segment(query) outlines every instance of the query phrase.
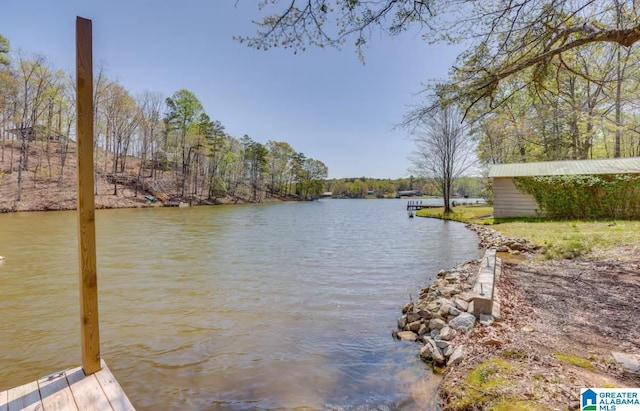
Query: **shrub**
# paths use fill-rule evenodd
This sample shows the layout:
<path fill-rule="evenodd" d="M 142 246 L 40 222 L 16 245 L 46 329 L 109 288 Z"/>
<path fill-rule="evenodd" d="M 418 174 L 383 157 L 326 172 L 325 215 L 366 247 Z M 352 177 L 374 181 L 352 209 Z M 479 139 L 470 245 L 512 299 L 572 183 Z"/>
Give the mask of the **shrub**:
<path fill-rule="evenodd" d="M 559 176 L 514 177 L 514 183 L 518 189 L 533 196 L 541 210 L 545 213 L 547 217 L 567 219 L 601 219 L 605 218 L 624 219 L 640 219 L 640 176 L 634 175 L 563 175 Z"/>

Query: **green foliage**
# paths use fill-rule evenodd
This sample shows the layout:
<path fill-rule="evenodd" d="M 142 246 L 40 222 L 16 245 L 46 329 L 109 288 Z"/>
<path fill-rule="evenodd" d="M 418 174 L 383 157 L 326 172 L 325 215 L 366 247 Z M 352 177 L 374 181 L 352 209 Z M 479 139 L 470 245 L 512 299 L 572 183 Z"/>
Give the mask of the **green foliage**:
<path fill-rule="evenodd" d="M 570 259 L 582 256 L 592 251 L 592 248 L 585 238 L 579 235 L 571 235 L 570 238 L 563 237 L 561 242 L 552 243 L 552 242 L 545 243 L 542 249 L 543 255 L 548 259 L 561 258 L 566 259 Z"/>
<path fill-rule="evenodd" d="M 558 352 L 554 353 L 554 357 L 564 362 L 583 368 L 590 370 L 594 370 L 594 367 L 589 360 L 574 355 Z"/>
<path fill-rule="evenodd" d="M 211 187 L 211 195 L 215 198 L 222 198 L 226 196 L 227 194 L 225 181 L 221 178 L 221 177 L 217 176 L 213 179 Z"/>
<path fill-rule="evenodd" d="M 421 217 L 428 217 L 470 223 L 476 223 L 485 224 L 493 222 L 490 219 L 493 209 L 485 204 L 479 204 L 477 205 L 466 205 L 454 207 L 451 213 L 444 213 L 444 207 L 423 209 L 416 212 L 416 216 Z"/>
<path fill-rule="evenodd" d="M 398 191 L 417 190 L 428 196 L 435 196 L 440 195 L 437 187 L 425 177 L 410 177 L 406 178 L 392 179 L 378 179 L 362 177 L 358 178 L 346 178 L 327 180 L 326 191 L 332 192 L 334 197 L 349 198 L 366 198 L 368 191 L 373 191 L 376 198 L 393 198 Z M 467 196 L 473 198 L 481 198 L 487 180 L 477 177 L 462 177 L 454 180 L 452 192 L 460 196 Z"/>
<path fill-rule="evenodd" d="M 172 97 L 167 98 L 166 103 L 168 108 L 167 119 L 168 124 L 171 130 L 178 132 L 183 138 L 189 129 L 198 125 L 205 120 L 200 116 L 204 113 L 203 106 L 193 92 L 185 89 L 182 89 L 174 93 Z"/>
<path fill-rule="evenodd" d="M 495 357 L 476 366 L 467 376 L 465 384 L 461 384 L 455 389 L 448 393 L 448 409 L 458 410 L 479 409 L 493 409 L 493 407 L 506 401 L 514 402 L 511 396 L 502 394 L 505 388 L 511 384 L 509 377 L 517 370 L 517 366 L 511 362 Z"/>
<path fill-rule="evenodd" d="M 10 62 L 8 55 L 10 48 L 9 42 L 4 36 L 0 35 L 0 66 L 5 65 L 3 66 L 7 66 L 11 63 Z"/>
<path fill-rule="evenodd" d="M 518 189 L 533 196 L 541 210 L 547 217 L 565 219 L 602 219 L 606 218 L 627 219 L 640 219 L 640 176 L 634 175 L 563 175 L 559 176 L 514 177 L 514 183 Z"/>

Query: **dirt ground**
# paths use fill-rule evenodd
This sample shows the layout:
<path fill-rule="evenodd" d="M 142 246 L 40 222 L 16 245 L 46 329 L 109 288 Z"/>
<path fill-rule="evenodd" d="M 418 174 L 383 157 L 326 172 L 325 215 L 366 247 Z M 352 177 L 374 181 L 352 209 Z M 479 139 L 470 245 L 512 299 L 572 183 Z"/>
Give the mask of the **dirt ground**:
<path fill-rule="evenodd" d="M 18 172 L 19 152 L 17 148 L 11 149 L 11 142 L 6 140 L 4 150 L 0 150 L 0 212 L 26 211 L 69 210 L 77 208 L 77 159 L 75 149 L 75 144 L 71 143 L 63 168 L 56 145 L 52 143 L 50 156 L 45 155 L 41 146 L 32 143 L 28 170 L 22 172 L 21 200 L 16 202 Z M 158 207 L 164 205 L 159 202 L 152 203 L 144 197 L 151 192 L 139 190 L 136 194 L 135 188 L 118 183 L 115 193 L 113 183 L 109 182 L 105 175 L 112 165 L 109 160 L 105 168 L 104 152 L 97 148 L 96 153 L 97 160 L 95 186 L 95 205 L 96 209 L 113 208 L 129 208 Z M 175 195 L 178 191 L 173 173 L 169 171 L 160 174 L 154 183 L 160 192 L 170 197 L 173 202 L 181 201 L 188 202 L 189 198 L 180 198 Z M 246 203 L 243 198 L 227 196 L 210 201 L 200 201 L 199 204 L 227 204 Z M 137 158 L 129 157 L 124 175 L 135 180 L 140 162 Z M 264 202 L 283 201 L 288 199 L 269 197 L 260 201 Z M 150 170 L 145 169 L 143 176 L 146 182 L 150 181 Z"/>
<path fill-rule="evenodd" d="M 580 388 L 595 387 L 640 387 L 640 374 L 627 372 L 613 358 L 611 350 L 640 355 L 640 258 L 635 250 L 620 250 L 620 254 L 606 259 L 589 259 L 541 261 L 534 257 L 520 262 L 518 258 L 504 259 L 502 274 L 498 281 L 498 294 L 500 299 L 502 320 L 489 326 L 476 325 L 472 332 L 460 337 L 468 348 L 464 363 L 447 371 L 440 389 L 442 410 L 464 410 L 483 409 L 506 410 L 578 410 Z"/>

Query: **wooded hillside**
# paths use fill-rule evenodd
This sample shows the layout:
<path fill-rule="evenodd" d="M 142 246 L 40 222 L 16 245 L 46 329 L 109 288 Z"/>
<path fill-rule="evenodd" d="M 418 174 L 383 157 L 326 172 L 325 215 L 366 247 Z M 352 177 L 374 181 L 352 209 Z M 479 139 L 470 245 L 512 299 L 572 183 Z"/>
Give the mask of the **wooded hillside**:
<path fill-rule="evenodd" d="M 105 69 L 98 67 L 94 78 L 95 158 L 97 207 L 119 207 L 146 204 L 145 194 L 153 194 L 163 203 L 174 201 L 193 203 L 228 201 L 260 202 L 268 198 L 287 198 L 306 199 L 321 193 L 328 171 L 323 162 L 305 156 L 285 142 L 270 140 L 263 144 L 246 135 L 240 138 L 229 135 L 220 121 L 212 120 L 194 93 L 183 88 L 167 98 L 158 93 L 146 91 L 135 97 L 116 81 L 108 79 Z M 26 57 L 23 53 L 10 54 L 7 40 L 0 36 L 0 208 L 7 210 L 64 209 L 75 207 L 75 127 L 76 115 L 74 82 L 71 74 L 56 69 L 42 56 Z"/>

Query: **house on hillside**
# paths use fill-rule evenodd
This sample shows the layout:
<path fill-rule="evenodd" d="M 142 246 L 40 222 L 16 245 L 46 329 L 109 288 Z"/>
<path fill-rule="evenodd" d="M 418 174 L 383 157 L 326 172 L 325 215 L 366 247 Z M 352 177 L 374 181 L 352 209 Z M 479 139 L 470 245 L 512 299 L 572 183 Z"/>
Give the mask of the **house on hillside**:
<path fill-rule="evenodd" d="M 524 163 L 502 164 L 490 166 L 489 177 L 493 178 L 494 212 L 494 217 L 500 218 L 509 217 L 537 216 L 541 214 L 537 203 L 531 195 L 521 192 L 516 186 L 513 180 L 516 177 L 553 176 L 566 175 L 605 175 L 628 174 L 640 174 L 640 157 L 627 158 L 559 161 Z"/>

